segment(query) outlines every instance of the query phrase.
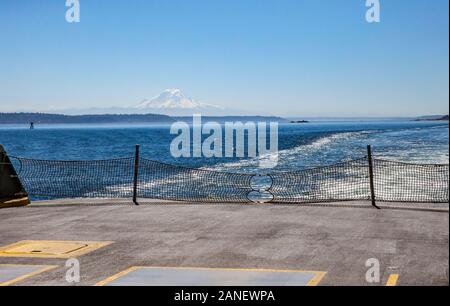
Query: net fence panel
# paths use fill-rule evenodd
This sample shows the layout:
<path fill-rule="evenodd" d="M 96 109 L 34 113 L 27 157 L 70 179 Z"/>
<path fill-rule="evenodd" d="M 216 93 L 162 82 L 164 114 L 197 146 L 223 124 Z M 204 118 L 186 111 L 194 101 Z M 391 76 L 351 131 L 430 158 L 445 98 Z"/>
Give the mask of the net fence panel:
<path fill-rule="evenodd" d="M 133 191 L 133 172 L 134 158 L 115 159 L 99 161 L 57 161 L 25 159 L 15 157 L 14 163 L 20 178 L 26 190 L 30 196 L 40 199 L 75 198 L 128 198 L 132 197 Z"/>
<path fill-rule="evenodd" d="M 276 174 L 271 174 L 273 184 L 270 190 L 274 197 L 272 203 L 311 203 L 330 202 L 354 200 L 365 200 L 370 199 L 370 189 L 368 163 L 367 157 L 356 160 L 342 163 L 330 166 L 302 170 L 291 172 Z"/>
<path fill-rule="evenodd" d="M 146 159 L 141 159 L 139 170 L 138 197 L 167 200 L 215 203 L 245 203 L 249 202 L 247 196 L 252 190 L 250 186 L 252 175 L 220 172 L 188 168 L 161 163 Z"/>
<path fill-rule="evenodd" d="M 448 203 L 449 199 L 449 165 L 430 165 L 410 164 L 384 160 L 374 159 L 374 178 L 376 199 L 379 201 L 400 202 L 420 202 Z"/>
<path fill-rule="evenodd" d="M 369 163 L 367 157 L 329 166 L 282 173 L 268 174 L 262 188 L 252 180 L 258 175 L 220 172 L 170 165 L 142 158 L 139 161 L 139 172 L 137 190 L 138 197 L 165 200 L 210 203 L 249 203 L 253 201 L 248 197 L 254 193 L 271 196 L 264 202 L 281 203 L 315 203 L 370 199 Z M 10 157 L 12 162 L 26 191 L 34 199 L 85 198 L 133 198 L 134 157 L 128 158 L 94 161 L 58 161 L 29 159 L 17 157 Z M 390 202 L 449 203 L 449 165 L 432 165 L 410 164 L 385 160 L 373 159 L 373 164 L 376 201 Z"/>

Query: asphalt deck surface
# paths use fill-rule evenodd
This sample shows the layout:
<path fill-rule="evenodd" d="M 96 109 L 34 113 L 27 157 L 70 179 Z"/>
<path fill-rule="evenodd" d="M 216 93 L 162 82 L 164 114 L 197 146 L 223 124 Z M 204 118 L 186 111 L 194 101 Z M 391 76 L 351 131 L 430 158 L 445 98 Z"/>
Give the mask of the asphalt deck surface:
<path fill-rule="evenodd" d="M 318 285 L 370 285 L 365 279 L 367 268 L 365 264 L 368 259 L 375 258 L 380 261 L 381 281 L 378 285 L 385 285 L 390 275 L 399 274 L 398 285 L 448 285 L 449 241 L 449 211 L 407 210 L 328 206 L 269 205 L 241 205 L 219 204 L 210 205 L 158 204 L 134 206 L 130 203 L 109 205 L 112 201 L 92 201 L 83 202 L 97 205 L 66 205 L 68 201 L 57 201 L 39 204 L 35 203 L 27 207 L 0 209 L 0 247 L 24 240 L 109 241 L 113 243 L 78 257 L 81 267 L 81 282 L 77 285 L 93 285 L 133 266 L 154 267 L 250 269 L 318 271 L 327 272 Z M 58 266 L 52 269 L 22 280 L 12 285 L 70 285 L 65 279 L 67 269 L 65 265 L 67 259 L 18 257 L 0 257 L 0 266 L 16 264 L 25 265 Z M 367 202 L 360 202 L 360 206 L 368 206 Z"/>

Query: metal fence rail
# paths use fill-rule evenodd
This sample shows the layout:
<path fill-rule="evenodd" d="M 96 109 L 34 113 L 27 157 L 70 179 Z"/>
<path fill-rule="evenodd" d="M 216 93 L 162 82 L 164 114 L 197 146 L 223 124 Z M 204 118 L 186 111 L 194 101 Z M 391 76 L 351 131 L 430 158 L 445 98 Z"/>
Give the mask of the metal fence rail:
<path fill-rule="evenodd" d="M 260 202 L 283 203 L 313 203 L 358 200 L 372 200 L 372 205 L 376 206 L 376 201 L 407 202 L 449 203 L 449 165 L 432 165 L 410 164 L 372 158 L 370 148 L 366 157 L 329 166 L 282 173 L 272 173 L 264 177 L 266 187 L 258 185 L 259 175 L 221 172 L 170 165 L 139 157 L 139 151 L 137 146 L 136 157 L 94 161 L 56 161 L 29 159 L 18 157 L 10 157 L 26 190 L 31 197 L 41 199 L 76 198 L 133 198 L 137 204 L 137 198 L 146 198 L 177 201 L 209 203 L 241 203 Z"/>

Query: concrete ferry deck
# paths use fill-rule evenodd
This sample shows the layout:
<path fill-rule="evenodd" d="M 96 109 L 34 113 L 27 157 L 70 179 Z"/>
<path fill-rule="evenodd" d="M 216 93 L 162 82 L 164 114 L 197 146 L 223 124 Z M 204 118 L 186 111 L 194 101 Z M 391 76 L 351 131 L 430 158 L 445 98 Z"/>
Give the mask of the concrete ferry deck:
<path fill-rule="evenodd" d="M 0 285 L 234 285 L 437 285 L 448 285 L 449 239 L 448 204 L 438 206 L 432 203 L 426 206 L 440 209 L 404 209 L 387 208 L 379 210 L 370 207 L 370 203 L 364 202 L 331 205 L 288 205 L 196 204 L 161 202 L 142 202 L 140 206 L 113 200 L 63 200 L 59 201 L 36 202 L 26 207 L 0 209 Z M 66 282 L 66 263 L 69 258 L 76 258 L 80 264 L 80 283 Z M 366 282 L 366 261 L 375 258 L 380 264 L 380 283 Z"/>

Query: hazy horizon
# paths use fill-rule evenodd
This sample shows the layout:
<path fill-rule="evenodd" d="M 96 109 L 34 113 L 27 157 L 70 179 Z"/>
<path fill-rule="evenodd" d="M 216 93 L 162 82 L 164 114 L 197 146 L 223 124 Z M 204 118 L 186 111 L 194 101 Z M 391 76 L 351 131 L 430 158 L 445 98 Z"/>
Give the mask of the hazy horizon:
<path fill-rule="evenodd" d="M 335 120 L 340 121 L 349 120 L 347 121 L 360 120 L 366 121 L 377 120 L 402 120 L 421 119 L 425 118 L 432 119 L 437 119 L 441 117 L 448 116 L 448 114 L 430 114 L 414 116 L 336 116 L 298 116 L 288 115 L 288 116 L 269 114 L 235 114 L 213 115 L 194 114 L 190 115 L 170 115 L 153 112 L 147 112 L 135 113 L 131 112 L 127 113 L 110 113 L 106 112 L 92 113 L 68 113 L 53 111 L 43 112 L 35 111 L 37 112 L 29 111 L 14 111 L 8 112 L 0 111 L 0 114 L 46 114 L 53 115 L 76 116 L 129 116 L 152 115 L 165 116 L 173 118 L 190 118 L 194 115 L 200 115 L 204 118 L 215 118 L 238 117 L 259 117 L 270 118 L 270 117 L 283 119 L 287 121 L 292 121 L 306 119 L 306 120 L 329 121 Z"/>

